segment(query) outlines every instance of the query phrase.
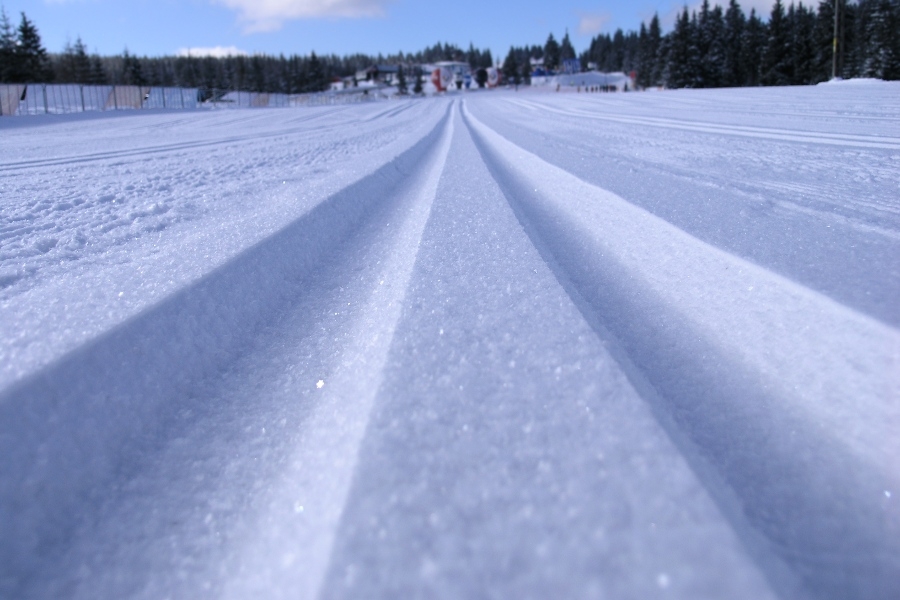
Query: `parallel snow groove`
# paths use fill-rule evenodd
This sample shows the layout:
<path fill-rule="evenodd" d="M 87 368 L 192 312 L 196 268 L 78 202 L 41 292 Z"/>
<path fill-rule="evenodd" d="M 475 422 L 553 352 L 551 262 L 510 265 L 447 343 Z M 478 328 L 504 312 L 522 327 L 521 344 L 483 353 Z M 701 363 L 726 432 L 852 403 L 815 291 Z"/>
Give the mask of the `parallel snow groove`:
<path fill-rule="evenodd" d="M 253 142 L 299 134 L 307 135 L 315 130 L 335 126 L 333 125 L 324 125 L 314 128 L 305 126 L 271 132 L 256 133 L 247 135 L 221 137 L 216 139 L 166 144 L 126 150 L 118 150 L 90 153 L 81 155 L 29 160 L 6 163 L 0 163 L 0 171 L 16 171 L 26 168 L 36 168 L 52 166 L 64 166 L 113 159 L 136 157 L 142 158 L 147 155 L 209 147 L 224 146 L 249 142 Z"/>
<path fill-rule="evenodd" d="M 366 317 L 356 324 L 350 337 L 355 342 L 346 344 L 316 404 L 310 412 L 304 434 L 292 450 L 281 477 L 266 492 L 269 509 L 259 523 L 252 526 L 252 538 L 237 544 L 240 557 L 231 571 L 236 575 L 225 586 L 219 598 L 315 598 L 323 580 L 360 456 L 360 447 L 382 382 L 384 369 L 401 314 L 423 235 L 446 163 L 454 132 L 453 117 L 444 121 L 442 138 L 417 171 L 408 175 L 397 210 L 392 213 L 388 225 L 373 218 L 366 226 L 389 228 L 388 248 L 376 265 L 369 264 L 365 267 L 381 274 L 373 283 L 374 292 L 360 304 Z M 290 564 L 273 564 L 272 553 L 278 547 L 285 548 L 282 554 L 291 556 Z M 307 520 L 297 520 L 294 508 L 297 498 L 303 498 L 304 513 L 316 516 Z"/>
<path fill-rule="evenodd" d="M 619 115 L 583 110 L 566 110 L 544 104 L 524 101 L 512 101 L 517 105 L 528 108 L 551 112 L 569 117 L 582 118 L 628 124 L 725 135 L 733 135 L 745 137 L 804 143 L 809 143 L 866 148 L 900 150 L 900 138 L 862 135 L 787 130 L 759 127 L 735 126 L 719 124 L 694 122 L 661 118 Z"/>
<path fill-rule="evenodd" d="M 450 112 L 449 108 L 437 126 L 413 147 L 371 175 L 337 193 L 276 234 L 250 248 L 209 275 L 32 376 L 0 392 L 0 540 L 0 597 L 14 597 L 39 560 L 60 550 L 80 517 L 77 510 L 99 502 L 111 481 L 134 468 L 142 453 L 158 444 L 169 421 L 203 378 L 212 376 L 240 355 L 243 343 L 310 285 L 304 278 L 361 226 L 375 209 L 396 201 L 410 174 L 417 173 L 439 148 Z"/>
<path fill-rule="evenodd" d="M 602 336 L 613 335 L 630 362 L 632 373 L 663 421 L 674 423 L 673 437 L 690 440 L 681 445 L 775 585 L 791 597 L 803 592 L 794 588 L 792 578 L 817 598 L 890 598 L 900 577 L 900 520 L 885 499 L 899 488 L 900 407 L 885 407 L 884 398 L 891 393 L 891 376 L 899 367 L 900 333 L 766 270 L 705 244 L 611 193 L 588 184 L 511 143 L 464 111 L 477 146 L 529 235 L 585 315 Z M 793 576 L 779 574 L 779 565 L 787 565 Z M 567 198 L 553 191 L 567 190 Z M 702 472 L 710 464 L 715 472 Z"/>

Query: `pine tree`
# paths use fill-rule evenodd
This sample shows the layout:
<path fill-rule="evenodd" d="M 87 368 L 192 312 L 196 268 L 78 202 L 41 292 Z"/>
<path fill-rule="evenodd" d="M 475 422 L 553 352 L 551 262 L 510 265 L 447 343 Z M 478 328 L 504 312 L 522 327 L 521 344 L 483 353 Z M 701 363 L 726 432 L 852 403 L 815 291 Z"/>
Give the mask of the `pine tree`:
<path fill-rule="evenodd" d="M 560 46 L 559 53 L 559 59 L 561 63 L 567 60 L 571 60 L 576 58 L 576 54 L 569 37 L 567 29 Z"/>
<path fill-rule="evenodd" d="M 614 34 L 612 40 L 611 50 L 613 63 L 611 71 L 625 71 L 625 63 L 626 45 L 624 33 L 619 27 Z"/>
<path fill-rule="evenodd" d="M 476 69 L 480 58 L 480 53 L 475 48 L 472 42 L 470 42 L 470 46 L 466 52 L 465 60 L 469 65 L 472 70 Z"/>
<path fill-rule="evenodd" d="M 820 0 L 816 20 L 814 43 L 816 51 L 814 69 L 814 77 L 811 83 L 816 83 L 829 80 L 832 75 L 834 18 L 834 0 Z"/>
<path fill-rule="evenodd" d="M 531 85 L 531 66 L 529 54 L 525 53 L 522 61 L 520 67 L 520 73 L 521 77 L 520 80 L 523 85 Z"/>
<path fill-rule="evenodd" d="M 766 48 L 767 32 L 766 26 L 756 14 L 755 9 L 751 9 L 742 38 L 740 62 L 744 80 L 740 85 L 745 86 L 760 86 L 760 75 L 762 56 Z"/>
<path fill-rule="evenodd" d="M 692 73 L 694 81 L 693 87 L 715 87 L 712 81 L 716 65 L 710 64 L 709 57 L 710 48 L 712 43 L 711 14 L 709 0 L 703 0 L 701 6 L 699 14 L 695 14 L 693 22 L 694 34 L 694 48 L 693 53 L 700 59 L 696 61 L 697 70 Z"/>
<path fill-rule="evenodd" d="M 408 88 L 406 78 L 404 71 L 404 67 L 402 64 L 398 64 L 398 78 L 397 80 L 398 94 L 403 95 L 408 95 Z"/>
<path fill-rule="evenodd" d="M 737 0 L 730 0 L 729 5 L 724 17 L 724 60 L 722 85 L 731 87 L 743 85 L 745 79 L 741 57 L 744 29 L 746 25 L 746 18 Z"/>
<path fill-rule="evenodd" d="M 140 60 L 136 56 L 130 55 L 127 49 L 123 52 L 122 69 L 121 81 L 126 85 L 132 85 L 141 86 L 146 85 L 146 81 Z"/>
<path fill-rule="evenodd" d="M 15 81 L 21 83 L 44 82 L 52 79 L 52 72 L 50 68 L 46 50 L 42 45 L 40 37 L 35 26 L 22 11 L 21 16 L 21 22 L 18 29 L 18 36 L 17 45 L 15 49 L 14 72 L 13 77 Z"/>
<path fill-rule="evenodd" d="M 493 66 L 493 60 L 492 55 L 489 49 L 483 52 L 479 66 L 483 68 L 489 68 Z"/>
<path fill-rule="evenodd" d="M 633 31 L 629 31 L 624 37 L 624 51 L 622 69 L 624 72 L 629 73 L 637 69 L 640 61 L 641 50 L 640 49 L 640 41 L 637 33 Z"/>
<path fill-rule="evenodd" d="M 293 93 L 302 93 L 307 90 L 306 67 L 305 61 L 300 56 L 293 56 L 291 62 L 290 73 L 291 81 L 290 85 Z M 238 64 L 243 64 L 246 72 L 244 76 L 246 80 L 245 86 L 249 86 L 249 71 L 246 66 L 246 60 Z"/>
<path fill-rule="evenodd" d="M 686 6 L 681 15 L 677 18 L 674 29 L 668 36 L 666 69 L 664 77 L 666 86 L 672 88 L 680 88 L 689 86 L 693 80 L 690 70 L 692 60 L 691 56 L 692 36 L 690 17 Z"/>
<path fill-rule="evenodd" d="M 89 83 L 91 66 L 87 52 L 87 48 L 79 36 L 76 40 L 74 48 L 74 53 L 73 70 L 77 83 Z"/>
<path fill-rule="evenodd" d="M 519 67 L 516 61 L 514 48 L 511 47 L 504 61 L 501 69 L 505 80 L 511 83 L 518 84 L 518 73 Z"/>
<path fill-rule="evenodd" d="M 726 56 L 724 44 L 725 30 L 722 9 L 717 5 L 710 10 L 708 0 L 704 0 L 698 20 L 698 27 L 697 34 L 700 60 L 698 62 L 701 77 L 697 87 L 722 87 L 726 66 Z"/>
<path fill-rule="evenodd" d="M 103 85 L 107 83 L 108 79 L 102 60 L 98 55 L 95 54 L 90 57 L 90 69 L 87 83 L 94 85 Z"/>
<path fill-rule="evenodd" d="M 790 29 L 791 33 L 792 75 L 792 84 L 797 85 L 807 85 L 816 82 L 816 73 L 815 64 L 816 58 L 815 35 L 815 13 L 805 7 L 801 2 L 794 11 Z"/>
<path fill-rule="evenodd" d="M 685 87 L 698 88 L 704 86 L 704 72 L 703 63 L 704 57 L 703 40 L 701 33 L 699 22 L 699 17 L 696 11 L 691 14 L 691 18 L 689 22 L 687 36 L 688 44 L 687 61 L 684 68 L 686 79 Z"/>
<path fill-rule="evenodd" d="M 893 34 L 889 36 L 892 41 L 891 48 L 891 59 L 885 62 L 883 76 L 885 80 L 900 80 L 900 33 L 900 0 L 891 0 L 887 4 L 890 10 L 890 16 L 887 23 L 888 31 L 893 32 Z"/>
<path fill-rule="evenodd" d="M 90 77 L 91 63 L 86 51 L 86 47 L 79 36 L 74 45 L 67 42 L 62 55 L 58 59 L 56 71 L 56 80 L 65 83 L 90 83 Z"/>
<path fill-rule="evenodd" d="M 654 14 L 648 29 L 649 59 L 651 63 L 650 85 L 657 86 L 663 84 L 663 74 L 665 62 L 664 55 L 663 40 L 658 15 Z"/>
<path fill-rule="evenodd" d="M 609 56 L 612 43 L 611 39 L 608 35 L 599 35 L 592 40 L 589 50 L 589 55 L 592 61 L 596 63 L 599 70 L 604 71 L 608 71 L 612 70 L 609 64 Z"/>
<path fill-rule="evenodd" d="M 769 19 L 767 40 L 762 59 L 760 80 L 762 84 L 772 86 L 787 85 L 791 83 L 790 73 L 791 59 L 790 54 L 789 33 L 784 8 L 781 0 L 776 0 Z"/>
<path fill-rule="evenodd" d="M 0 83 L 7 82 L 12 82 L 17 70 L 16 64 L 16 52 L 17 40 L 15 31 L 12 26 L 4 7 L 0 6 Z"/>
<path fill-rule="evenodd" d="M 414 94 L 419 95 L 423 94 L 424 88 L 424 84 L 422 75 L 422 71 L 420 67 L 416 67 L 415 72 L 416 77 L 413 89 Z"/>
<path fill-rule="evenodd" d="M 651 86 L 651 79 L 653 56 L 650 48 L 648 31 L 646 26 L 642 21 L 638 36 L 640 47 L 640 54 L 638 59 L 637 76 L 636 83 L 639 88 L 647 88 Z"/>
<path fill-rule="evenodd" d="M 307 92 L 321 92 L 327 87 L 324 70 L 320 61 L 315 52 L 312 52 L 307 65 Z"/>
<path fill-rule="evenodd" d="M 248 76 L 248 91 L 261 93 L 265 91 L 265 71 L 261 55 L 254 55 L 251 57 Z M 304 89 L 305 92 L 310 90 Z"/>
<path fill-rule="evenodd" d="M 551 33 L 548 38 L 544 46 L 544 64 L 546 69 L 553 71 L 557 70 L 560 64 L 560 46 Z"/>
<path fill-rule="evenodd" d="M 861 66 L 861 74 L 866 77 L 872 77 L 884 79 L 896 79 L 900 77 L 898 73 L 900 57 L 897 53 L 897 39 L 900 35 L 900 20 L 898 20 L 898 3 L 887 0 L 873 0 L 859 3 L 860 12 L 865 11 L 865 56 Z"/>
<path fill-rule="evenodd" d="M 867 42 L 868 0 L 861 0 L 857 3 L 842 1 L 839 5 L 838 63 L 838 77 L 847 78 L 859 77 L 863 76 L 867 55 L 868 44 Z"/>

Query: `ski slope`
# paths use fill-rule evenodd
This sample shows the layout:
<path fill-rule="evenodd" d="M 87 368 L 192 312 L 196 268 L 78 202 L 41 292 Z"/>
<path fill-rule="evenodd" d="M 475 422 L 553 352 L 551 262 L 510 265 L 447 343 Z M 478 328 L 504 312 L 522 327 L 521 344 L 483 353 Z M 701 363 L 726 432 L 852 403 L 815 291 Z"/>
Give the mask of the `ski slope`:
<path fill-rule="evenodd" d="M 321 108 L 54 116 L 0 121 L 0 598 L 894 598 L 900 579 L 900 86 L 868 82 L 800 88 L 595 94 L 513 91 Z"/>

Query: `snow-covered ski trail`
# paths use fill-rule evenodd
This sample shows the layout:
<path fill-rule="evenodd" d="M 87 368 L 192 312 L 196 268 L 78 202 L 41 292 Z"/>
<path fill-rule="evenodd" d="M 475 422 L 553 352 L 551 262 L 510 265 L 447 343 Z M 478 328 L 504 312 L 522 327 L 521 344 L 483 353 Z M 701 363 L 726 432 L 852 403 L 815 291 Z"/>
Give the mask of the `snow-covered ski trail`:
<path fill-rule="evenodd" d="M 465 124 L 460 119 L 406 298 L 406 303 L 360 455 L 360 463 L 340 527 L 323 598 L 548 598 L 640 598 L 666 594 L 681 597 L 773 598 L 770 587 L 700 483 L 532 245 L 477 152 Z"/>
<path fill-rule="evenodd" d="M 385 361 L 405 299 L 410 276 L 447 156 L 454 129 L 453 114 L 448 114 L 437 141 L 418 169 L 404 184 L 399 201 L 402 210 L 395 212 L 382 227 L 391 230 L 387 252 L 379 261 L 374 251 L 367 257 L 354 257 L 353 265 L 370 264 L 371 273 L 365 275 L 370 290 L 357 323 L 347 337 L 346 349 L 329 371 L 316 384 L 322 396 L 310 415 L 276 485 L 261 502 L 266 511 L 244 533 L 251 538 L 241 545 L 241 553 L 234 567 L 235 578 L 227 583 L 221 598 L 244 598 L 258 596 L 291 598 L 316 596 L 330 556 L 336 527 L 344 512 L 346 497 L 359 458 L 359 445 L 364 433 L 375 396 L 381 385 Z M 280 548 L 282 561 L 273 563 L 270 554 Z M 362 280 L 364 275 L 353 273 Z"/>
<path fill-rule="evenodd" d="M 900 575 L 900 381 L 900 271 L 900 150 L 900 101 L 889 83 L 841 87 L 593 95 L 514 91 L 303 110 L 183 112 L 0 121 L 0 287 L 0 598 L 576 598 L 894 599 Z"/>
<path fill-rule="evenodd" d="M 361 433 L 396 317 L 446 151 L 451 125 L 440 126 L 414 147 L 376 173 L 343 190 L 276 235 L 268 238 L 203 280 L 35 376 L 6 391 L 0 401 L 3 453 L 20 459 L 4 463 L 0 511 L 17 519 L 3 519 L 5 545 L 3 585 L 15 597 L 47 597 L 63 593 L 77 597 L 118 596 L 154 597 L 161 594 L 245 597 L 255 580 L 268 590 L 277 582 L 278 562 L 257 579 L 254 553 L 243 553 L 255 544 L 285 543 L 305 567 L 276 589 L 314 591 L 317 579 L 314 562 L 327 559 L 329 524 L 340 516 L 341 496 L 352 473 L 356 441 Z M 282 522 L 267 528 L 267 510 L 295 512 L 299 502 L 310 521 L 291 537 Z M 295 441 L 275 448 L 258 448 L 257 433 L 282 433 Z M 265 483 L 275 496 L 247 496 L 260 476 L 256 468 L 273 478 Z M 202 557 L 228 571 L 185 573 Z M 221 521 L 233 522 L 236 510 L 247 531 L 223 531 Z M 259 454 L 285 468 L 285 474 L 261 463 Z M 134 522 L 142 525 L 123 541 L 120 532 Z M 239 537 L 240 545 L 220 547 L 222 537 Z M 295 426 L 299 414 L 305 427 L 285 430 L 289 416 Z M 230 585 L 220 575 L 250 576 Z M 34 423 L 25 436 L 15 432 L 25 421 Z M 260 428 L 241 422 L 247 409 Z M 209 469 L 195 481 L 197 462 Z M 215 589 L 205 589 L 207 580 L 216 580 Z M 207 512 L 194 514 L 200 504 Z"/>
<path fill-rule="evenodd" d="M 822 135 L 849 135 L 861 130 L 869 137 L 900 138 L 900 106 L 894 86 L 886 85 L 869 90 L 885 122 L 857 120 L 856 99 L 845 90 L 833 88 L 814 90 L 725 90 L 714 96 L 688 91 L 676 93 L 663 104 L 652 94 L 639 94 L 624 100 L 612 94 L 578 95 L 566 97 L 515 95 L 496 102 L 468 101 L 471 112 L 513 143 L 585 181 L 615 193 L 703 241 L 751 261 L 896 327 L 900 327 L 900 273 L 896 257 L 900 255 L 900 197 L 896 185 L 900 151 L 881 148 L 860 148 L 761 138 L 742 138 L 710 132 L 663 130 L 651 124 L 627 124 L 601 120 L 606 116 L 620 114 L 682 122 L 689 120 L 708 123 L 712 128 L 730 123 L 754 123 L 774 130 L 785 125 Z M 802 95 L 812 108 L 833 107 L 834 115 L 781 118 L 789 99 Z M 744 114 L 756 103 L 770 114 Z M 598 119 L 562 115 L 575 109 Z M 518 107 L 523 102 L 534 108 L 526 110 Z"/>
<path fill-rule="evenodd" d="M 768 539 L 766 550 L 790 565 L 817 597 L 877 597 L 891 588 L 900 569 L 899 519 L 895 509 L 885 513 L 885 495 L 900 487 L 900 470 L 894 457 L 900 456 L 900 406 L 883 401 L 895 392 L 893 375 L 900 370 L 900 332 L 775 274 L 704 243 L 609 192 L 586 183 L 513 144 L 466 112 L 466 120 L 493 172 L 533 240 L 601 335 L 611 334 L 621 346 L 623 362 L 644 392 L 666 423 L 671 418 L 676 439 L 685 434 L 691 441 L 681 448 L 689 455 L 700 454 L 697 470 L 707 474 L 706 461 L 715 465 L 708 484 L 726 507 L 734 505 L 733 490 L 742 506 L 736 526 L 751 537 L 747 542 L 756 547 L 759 532 Z M 766 510 L 775 504 L 786 508 L 777 517 Z"/>
<path fill-rule="evenodd" d="M 242 118 L 231 112 L 195 115 L 185 124 L 183 115 L 167 113 L 112 118 L 107 121 L 62 121 L 56 134 L 71 142 L 48 148 L 34 130 L 12 128 L 3 134 L 10 144 L 0 147 L 0 156 L 73 154 L 72 149 L 154 147 L 176 140 L 221 140 L 243 132 L 248 139 L 241 143 L 222 142 L 212 146 L 121 158 L 113 154 L 93 162 L 27 169 L 0 179 L 4 210 L 0 215 L 0 302 L 5 302 L 0 334 L 0 386 L 18 380 L 177 292 L 298 219 L 331 196 L 369 176 L 414 145 L 442 115 L 419 104 L 400 122 L 366 119 L 371 113 L 382 114 L 383 106 L 362 106 L 348 116 L 342 111 L 312 109 L 312 116 L 284 110 L 258 112 Z M 61 298 L 65 300 L 61 310 L 45 310 Z M 297 121 L 307 125 L 287 135 Z"/>
<path fill-rule="evenodd" d="M 888 136 L 866 136 L 847 134 L 804 132 L 792 130 L 757 127 L 718 125 L 714 124 L 672 119 L 619 115 L 588 110 L 571 109 L 565 110 L 539 103 L 519 100 L 515 104 L 537 112 L 547 111 L 568 117 L 605 121 L 634 125 L 644 125 L 666 129 L 675 129 L 694 132 L 737 136 L 770 140 L 803 143 L 814 143 L 838 146 L 862 148 L 900 150 L 900 139 Z"/>

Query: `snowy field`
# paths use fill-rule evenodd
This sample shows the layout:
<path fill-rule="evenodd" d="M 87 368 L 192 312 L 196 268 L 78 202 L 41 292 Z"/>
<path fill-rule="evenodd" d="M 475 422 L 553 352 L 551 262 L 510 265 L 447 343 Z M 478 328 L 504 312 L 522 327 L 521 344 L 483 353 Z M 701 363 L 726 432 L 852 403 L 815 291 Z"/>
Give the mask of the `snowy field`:
<path fill-rule="evenodd" d="M 520 91 L 318 108 L 53 116 L 0 120 L 0 598 L 783 598 L 898 598 L 900 565 L 900 84 L 852 82 L 803 88 L 591 94 Z"/>

